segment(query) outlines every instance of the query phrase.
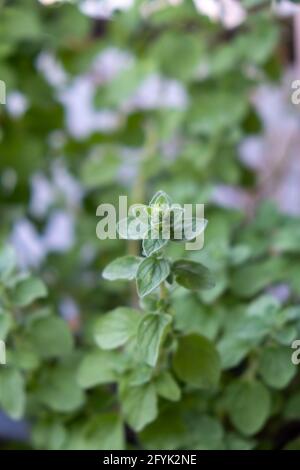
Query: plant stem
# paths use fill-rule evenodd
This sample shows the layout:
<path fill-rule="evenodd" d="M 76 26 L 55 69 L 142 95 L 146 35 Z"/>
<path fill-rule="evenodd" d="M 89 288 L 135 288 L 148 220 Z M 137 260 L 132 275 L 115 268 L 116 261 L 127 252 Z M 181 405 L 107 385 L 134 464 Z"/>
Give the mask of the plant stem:
<path fill-rule="evenodd" d="M 149 121 L 146 125 L 145 134 L 145 145 L 141 163 L 139 169 L 137 177 L 131 193 L 131 199 L 130 203 L 134 204 L 138 203 L 143 204 L 146 199 L 146 182 L 144 174 L 143 163 L 153 156 L 155 152 L 157 140 L 155 131 L 153 127 Z M 140 256 L 141 248 L 141 244 L 139 240 L 132 240 L 128 242 L 128 254 L 135 256 Z M 139 304 L 139 299 L 136 290 L 135 284 L 132 284 L 131 289 L 131 305 L 136 308 Z"/>
<path fill-rule="evenodd" d="M 168 298 L 168 290 L 164 282 L 163 281 L 160 285 L 160 300 L 167 300 Z"/>

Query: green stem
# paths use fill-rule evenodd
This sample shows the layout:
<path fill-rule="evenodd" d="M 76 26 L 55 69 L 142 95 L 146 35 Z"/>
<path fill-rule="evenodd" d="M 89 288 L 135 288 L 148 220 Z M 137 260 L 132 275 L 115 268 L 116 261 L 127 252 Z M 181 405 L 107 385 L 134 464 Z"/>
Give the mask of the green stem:
<path fill-rule="evenodd" d="M 168 290 L 164 282 L 163 281 L 160 285 L 160 300 L 164 300 L 164 301 L 168 299 Z"/>
<path fill-rule="evenodd" d="M 155 152 L 157 141 L 156 134 L 153 127 L 150 122 L 146 124 L 145 135 L 145 145 L 144 152 L 142 160 L 138 173 L 135 184 L 132 190 L 130 203 L 134 204 L 138 203 L 143 204 L 146 199 L 146 180 L 145 180 L 143 164 L 152 157 Z M 139 240 L 132 240 L 128 242 L 128 254 L 135 256 L 140 256 L 141 252 L 141 244 Z M 131 289 L 131 305 L 136 308 L 139 304 L 139 299 L 136 290 L 135 284 L 132 284 Z"/>
<path fill-rule="evenodd" d="M 254 355 L 250 356 L 249 363 L 249 365 L 243 376 L 244 376 L 245 379 L 250 381 L 254 380 L 257 372 L 258 364 L 258 360 L 257 356 L 253 354 Z"/>

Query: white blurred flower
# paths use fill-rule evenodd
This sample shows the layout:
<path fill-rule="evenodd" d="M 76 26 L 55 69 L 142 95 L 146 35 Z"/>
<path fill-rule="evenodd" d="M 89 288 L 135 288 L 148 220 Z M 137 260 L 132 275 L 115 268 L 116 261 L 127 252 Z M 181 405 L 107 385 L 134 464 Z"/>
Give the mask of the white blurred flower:
<path fill-rule="evenodd" d="M 118 113 L 109 110 L 103 109 L 99 111 L 94 108 L 93 102 L 95 90 L 95 86 L 87 75 L 76 78 L 70 86 L 60 93 L 60 101 L 65 105 L 67 127 L 72 136 L 79 138 L 85 138 L 95 131 L 103 131 L 108 132 L 117 128 L 119 124 L 119 118 Z"/>
<path fill-rule="evenodd" d="M 299 157 L 300 135 L 299 130 L 300 126 L 298 113 L 296 107 L 293 107 L 290 101 L 290 89 L 291 77 L 289 71 L 284 77 L 282 85 L 276 87 L 270 84 L 258 87 L 253 96 L 252 101 L 263 124 L 264 132 L 261 136 L 247 138 L 239 147 L 241 160 L 256 171 L 260 189 L 260 196 L 274 201 L 283 212 L 295 215 L 300 215 L 300 162 Z"/>
<path fill-rule="evenodd" d="M 65 106 L 67 125 L 71 134 L 79 138 L 86 137 L 90 134 L 94 127 L 93 122 L 92 102 L 94 90 L 94 87 L 90 80 L 86 77 L 77 77 L 69 87 L 60 94 L 60 99 Z"/>
<path fill-rule="evenodd" d="M 220 184 L 214 187 L 211 197 L 211 201 L 221 207 L 229 208 L 233 208 L 242 210 L 246 210 L 249 206 L 251 199 L 249 195 L 246 191 L 241 188 L 227 185 Z"/>
<path fill-rule="evenodd" d="M 40 0 L 38 1 L 44 5 L 51 5 L 55 3 L 58 3 L 64 0 Z"/>
<path fill-rule="evenodd" d="M 83 188 L 80 184 L 60 161 L 55 161 L 52 167 L 52 178 L 48 179 L 43 173 L 37 173 L 32 176 L 31 184 L 30 213 L 36 217 L 44 217 L 47 213 L 50 207 L 56 203 L 62 201 L 70 209 L 79 207 L 84 194 Z"/>
<path fill-rule="evenodd" d="M 239 146 L 239 155 L 242 162 L 251 169 L 256 170 L 262 169 L 264 165 L 263 156 L 265 149 L 265 143 L 263 137 L 254 135 L 245 138 Z"/>
<path fill-rule="evenodd" d="M 277 284 L 267 288 L 266 293 L 272 296 L 282 304 L 286 302 L 289 298 L 291 293 L 291 291 L 290 287 L 286 284 L 281 283 L 283 284 Z"/>
<path fill-rule="evenodd" d="M 122 163 L 119 167 L 118 171 L 118 175 L 117 177 L 120 182 L 130 187 L 133 185 L 138 175 L 139 167 L 139 162 L 140 164 L 142 150 L 138 149 L 127 148 L 123 148 L 120 153 L 122 159 Z"/>
<path fill-rule="evenodd" d="M 300 12 L 300 5 L 295 3 L 288 0 L 280 0 L 280 2 L 273 1 L 272 5 L 274 10 L 277 15 L 285 17 L 286 16 L 291 16 L 296 14 Z"/>
<path fill-rule="evenodd" d="M 42 173 L 37 173 L 32 176 L 31 185 L 30 211 L 34 216 L 39 217 L 44 216 L 49 208 L 53 203 L 55 199 L 55 191 L 52 184 L 49 181 Z"/>
<path fill-rule="evenodd" d="M 240 4 L 238 0 L 194 0 L 195 7 L 200 13 L 206 15 L 213 21 L 220 21 L 226 28 L 230 29 L 238 27 L 246 18 L 246 11 L 242 5 Z"/>
<path fill-rule="evenodd" d="M 78 207 L 80 204 L 84 194 L 83 188 L 80 184 L 63 165 L 58 162 L 53 165 L 53 179 L 54 185 L 58 192 L 64 195 L 66 204 L 70 207 Z"/>
<path fill-rule="evenodd" d="M 292 114 L 293 109 L 289 109 L 287 99 L 290 99 L 286 95 L 285 90 L 281 87 L 272 86 L 271 83 L 258 87 L 253 96 L 253 102 L 259 114 L 263 121 L 265 126 L 268 130 L 276 128 L 280 134 L 284 131 L 288 132 L 291 130 L 296 130 L 298 127 L 298 119 Z"/>
<path fill-rule="evenodd" d="M 72 322 L 74 319 L 77 320 L 79 313 L 79 308 L 73 297 L 72 297 L 67 296 L 62 298 L 59 305 L 59 309 L 62 316 L 65 320 L 70 321 Z"/>
<path fill-rule="evenodd" d="M 17 221 L 14 226 L 12 231 L 11 238 L 11 242 L 14 247 L 16 251 L 18 263 L 21 268 L 37 267 L 41 263 L 45 257 L 46 253 L 44 245 L 40 237 L 32 223 L 28 219 L 24 218 Z"/>
<path fill-rule="evenodd" d="M 28 108 L 28 101 L 25 95 L 22 93 L 16 90 L 11 92 L 7 95 L 6 102 L 6 106 L 9 114 L 14 117 L 16 118 L 20 117 L 25 113 Z"/>
<path fill-rule="evenodd" d="M 176 6 L 182 4 L 183 0 L 168 0 L 168 1 L 171 5 Z"/>
<path fill-rule="evenodd" d="M 110 18 L 115 10 L 126 10 L 132 7 L 134 3 L 134 0 L 85 0 L 80 4 L 80 8 L 83 13 L 94 18 Z"/>
<path fill-rule="evenodd" d="M 69 83 L 69 78 L 54 55 L 49 52 L 42 52 L 39 56 L 36 63 L 37 68 L 44 76 L 48 83 L 58 90 L 58 98 L 65 108 L 67 127 L 71 135 L 79 139 L 85 138 L 95 131 L 110 132 L 119 127 L 120 123 L 120 118 L 117 112 L 107 109 L 96 109 L 94 105 L 94 96 L 96 91 L 96 87 L 111 80 L 124 69 L 133 63 L 133 58 L 131 54 L 118 48 L 110 47 L 100 53 L 94 61 L 89 72 L 76 77 Z"/>
<path fill-rule="evenodd" d="M 52 86 L 56 88 L 59 88 L 66 85 L 67 79 L 68 78 L 66 73 L 61 65 L 57 60 L 55 56 L 49 52 L 45 51 L 41 52 L 37 58 L 36 65 L 38 71 L 43 74 L 46 81 Z"/>
<path fill-rule="evenodd" d="M 42 239 L 44 246 L 48 252 L 64 252 L 69 250 L 73 246 L 75 239 L 74 219 L 71 213 L 61 210 L 57 210 L 52 213 L 49 219 L 44 233 Z"/>
<path fill-rule="evenodd" d="M 300 162 L 298 161 L 299 155 L 297 150 L 292 157 L 290 164 L 287 167 L 284 175 L 283 175 L 281 183 L 278 187 L 274 196 L 277 201 L 279 206 L 282 211 L 291 215 L 298 216 L 300 215 L 300 188 L 299 184 L 300 178 Z M 298 142 L 299 145 L 299 139 Z"/>
<path fill-rule="evenodd" d="M 220 19 L 221 7 L 221 6 L 218 1 L 219 0 L 194 0 L 194 3 L 197 10 L 201 13 L 205 15 L 209 16 L 210 19 L 215 21 Z"/>
<path fill-rule="evenodd" d="M 103 83 L 110 81 L 123 70 L 127 68 L 133 64 L 134 60 L 132 54 L 126 51 L 113 47 L 108 47 L 96 57 L 92 66 L 92 73 L 98 84 Z"/>
<path fill-rule="evenodd" d="M 161 94 L 158 98 L 158 100 L 161 99 L 163 107 L 170 108 L 184 109 L 187 106 L 188 100 L 187 94 L 185 89 L 181 83 L 175 80 L 167 79 L 162 79 L 162 87 Z"/>
<path fill-rule="evenodd" d="M 124 104 L 124 108 L 129 110 L 134 108 L 138 109 L 142 109 L 171 108 L 176 108 L 181 109 L 186 107 L 188 100 L 186 91 L 182 84 L 178 81 L 164 78 L 157 74 L 152 74 L 146 78 L 138 88 L 132 97 Z"/>

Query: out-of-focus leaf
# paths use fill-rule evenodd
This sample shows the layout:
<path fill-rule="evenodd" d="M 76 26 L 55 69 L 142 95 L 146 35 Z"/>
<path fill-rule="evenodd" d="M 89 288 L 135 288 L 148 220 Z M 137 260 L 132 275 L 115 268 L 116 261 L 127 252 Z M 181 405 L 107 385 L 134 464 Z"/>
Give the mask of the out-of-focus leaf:
<path fill-rule="evenodd" d="M 137 273 L 137 288 L 139 296 L 142 297 L 148 295 L 162 283 L 168 276 L 170 272 L 170 268 L 169 264 L 166 260 L 162 259 L 158 259 L 154 257 L 148 257 L 139 265 Z"/>
<path fill-rule="evenodd" d="M 149 365 L 153 367 L 156 365 L 158 358 L 161 344 L 166 334 L 168 326 L 171 322 L 172 318 L 170 315 L 162 313 L 149 313 L 141 319 L 139 326 L 137 335 L 137 339 L 138 351 L 140 359 Z"/>
<path fill-rule="evenodd" d="M 138 267 L 143 258 L 129 255 L 122 257 L 118 258 L 113 261 L 108 265 L 106 267 L 103 272 L 103 277 L 108 280 L 112 281 L 115 280 L 133 280 L 136 276 L 137 271 Z"/>
<path fill-rule="evenodd" d="M 146 425 L 155 420 L 158 412 L 157 405 L 157 398 L 154 384 L 146 384 L 138 387 L 128 387 L 121 393 L 122 405 L 122 409 L 126 420 L 133 429 L 140 432 Z"/>
<path fill-rule="evenodd" d="M 0 369 L 0 405 L 3 410 L 12 418 L 16 420 L 20 419 L 23 415 L 25 410 L 25 400 L 26 402 L 24 380 L 21 374 L 18 370 L 11 368 L 2 366 Z"/>
<path fill-rule="evenodd" d="M 260 431 L 268 418 L 271 410 L 271 399 L 268 391 L 259 381 L 245 381 L 239 380 L 231 384 L 226 391 L 226 401 L 230 418 L 235 427 L 243 434 L 247 436 L 250 436 Z"/>
<path fill-rule="evenodd" d="M 110 350 L 123 345 L 137 334 L 137 331 L 140 318 L 140 312 L 134 309 L 124 307 L 120 307 L 104 315 L 96 321 L 94 330 L 95 340 L 100 348 Z"/>
<path fill-rule="evenodd" d="M 176 282 L 186 288 L 192 290 L 211 289 L 215 284 L 212 275 L 208 268 L 201 264 L 193 261 L 181 259 L 182 260 L 175 261 L 172 266 L 172 272 L 175 274 Z"/>
<path fill-rule="evenodd" d="M 220 376 L 220 357 L 213 344 L 213 343 L 203 336 L 195 334 L 191 334 L 180 338 L 178 347 L 173 358 L 173 367 L 178 378 L 187 383 L 201 389 L 209 389 L 217 386 Z"/>
<path fill-rule="evenodd" d="M 39 278 L 33 277 L 28 277 L 18 283 L 13 290 L 11 294 L 14 305 L 21 307 L 25 307 L 29 305 L 36 300 L 47 296 L 47 289 L 45 285 Z"/>

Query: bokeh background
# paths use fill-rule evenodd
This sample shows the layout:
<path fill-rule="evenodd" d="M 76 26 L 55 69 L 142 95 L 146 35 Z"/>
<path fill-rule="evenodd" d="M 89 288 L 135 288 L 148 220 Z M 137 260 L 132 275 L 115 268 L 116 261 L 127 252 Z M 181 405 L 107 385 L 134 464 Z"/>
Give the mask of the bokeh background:
<path fill-rule="evenodd" d="M 97 316 L 119 305 L 130 304 L 132 294 L 126 285 L 109 283 L 100 278 L 104 265 L 128 250 L 126 242 L 118 240 L 99 241 L 96 236 L 96 207 L 103 202 L 117 204 L 119 195 L 128 195 L 131 202 L 146 202 L 156 190 L 164 189 L 178 203 L 205 203 L 209 226 L 204 250 L 194 256 L 210 265 L 217 277 L 217 287 L 208 293 L 191 296 L 183 294 L 178 303 L 178 325 L 184 331 L 201 331 L 218 343 L 226 371 L 230 370 L 226 383 L 238 376 L 245 361 L 257 347 L 254 337 L 243 347 L 235 342 L 233 309 L 242 304 L 246 308 L 263 293 L 275 299 L 281 309 L 294 307 L 294 316 L 290 313 L 279 343 L 288 350 L 293 340 L 300 336 L 300 310 L 296 310 L 300 299 L 300 106 L 292 103 L 292 82 L 300 78 L 300 7 L 297 2 L 250 0 L 84 0 L 80 2 L 63 2 L 52 0 L 0 0 L 0 78 L 6 84 L 6 103 L 0 105 L 0 236 L 3 246 L 12 245 L 16 253 L 19 273 L 32 271 L 47 284 L 48 298 L 37 306 L 64 320 L 75 341 L 75 363 L 91 345 L 90 328 Z M 22 365 L 16 358 L 17 339 L 8 337 L 13 364 L 21 370 L 26 384 L 26 405 L 17 418 L 4 407 L 0 415 L 0 446 L 4 448 L 86 448 L 93 447 L 76 434 L 76 424 L 81 429 L 90 421 L 91 410 L 109 406 L 113 390 L 104 388 L 85 397 L 85 403 L 68 412 L 40 395 L 39 384 L 48 377 L 56 359 Z M 221 410 L 222 394 L 204 416 L 212 421 L 203 423 L 201 405 L 207 397 L 193 397 L 187 406 L 193 415 L 199 413 L 199 430 L 195 422 L 182 441 L 165 427 L 157 438 L 157 429 L 145 431 L 143 436 L 135 437 L 130 429 L 125 432 L 130 446 L 157 448 L 222 448 L 285 447 L 300 435 L 300 397 L 296 394 L 299 381 L 295 369 L 283 391 L 275 387 L 272 412 L 262 434 L 257 436 L 237 436 Z M 20 315 L 21 344 L 27 321 Z M 36 315 L 36 305 L 27 315 Z M 189 318 L 180 316 L 180 309 L 188 314 Z"/>

